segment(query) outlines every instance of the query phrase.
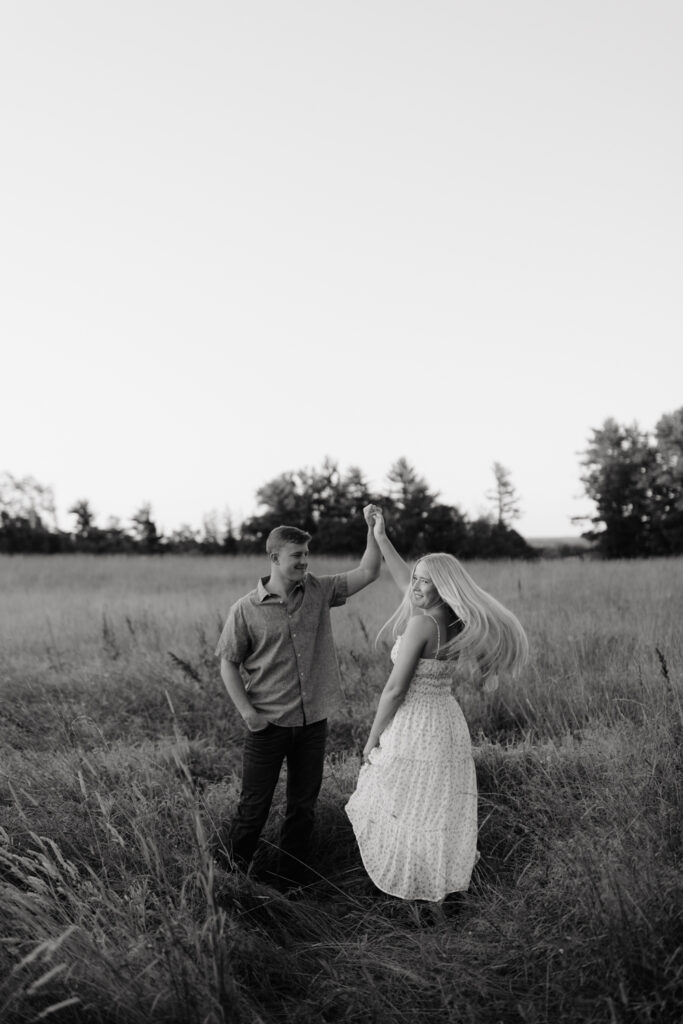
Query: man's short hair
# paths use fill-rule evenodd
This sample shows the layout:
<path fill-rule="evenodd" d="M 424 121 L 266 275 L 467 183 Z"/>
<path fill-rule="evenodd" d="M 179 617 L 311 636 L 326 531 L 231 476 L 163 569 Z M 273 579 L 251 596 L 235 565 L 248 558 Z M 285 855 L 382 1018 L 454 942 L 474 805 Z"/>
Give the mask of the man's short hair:
<path fill-rule="evenodd" d="M 266 552 L 270 554 L 279 552 L 286 544 L 290 543 L 302 545 L 307 544 L 311 539 L 311 535 L 307 532 L 295 527 L 281 525 L 271 531 L 267 538 L 266 545 Z"/>

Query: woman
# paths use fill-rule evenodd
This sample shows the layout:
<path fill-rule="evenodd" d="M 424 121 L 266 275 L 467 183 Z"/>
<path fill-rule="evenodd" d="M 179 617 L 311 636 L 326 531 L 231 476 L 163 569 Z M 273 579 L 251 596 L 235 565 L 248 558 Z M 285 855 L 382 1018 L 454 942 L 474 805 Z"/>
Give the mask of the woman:
<path fill-rule="evenodd" d="M 395 642 L 391 654 L 393 668 L 382 693 L 366 746 L 357 786 L 346 806 L 367 872 L 378 888 L 395 897 L 440 902 L 448 893 L 467 889 L 477 856 L 477 787 L 469 733 L 462 711 L 450 690 L 455 677 L 470 678 L 474 671 L 487 690 L 497 686 L 496 674 L 503 670 L 517 673 L 529 655 L 526 635 L 516 617 L 473 581 L 452 554 L 430 554 L 418 560 L 412 573 L 387 536 L 381 511 L 374 505 L 373 531 L 392 577 L 406 596 L 383 630 L 392 625 Z"/>

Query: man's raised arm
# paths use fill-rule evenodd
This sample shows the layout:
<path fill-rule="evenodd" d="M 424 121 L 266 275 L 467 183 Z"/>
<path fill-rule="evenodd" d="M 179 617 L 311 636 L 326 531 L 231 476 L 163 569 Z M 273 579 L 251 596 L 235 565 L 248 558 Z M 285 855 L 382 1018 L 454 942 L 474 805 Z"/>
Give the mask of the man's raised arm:
<path fill-rule="evenodd" d="M 358 567 L 347 573 L 348 596 L 351 596 L 361 590 L 379 577 L 382 558 L 381 553 L 373 532 L 371 512 L 373 506 L 369 505 L 362 510 L 368 526 L 366 547 Z"/>

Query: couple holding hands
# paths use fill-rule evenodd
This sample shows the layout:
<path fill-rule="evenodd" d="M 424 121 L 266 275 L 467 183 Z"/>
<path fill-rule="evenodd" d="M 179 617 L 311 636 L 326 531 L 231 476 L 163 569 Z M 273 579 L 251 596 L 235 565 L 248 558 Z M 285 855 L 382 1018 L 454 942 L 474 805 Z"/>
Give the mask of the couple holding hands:
<path fill-rule="evenodd" d="M 213 855 L 221 866 L 248 870 L 266 820 L 284 759 L 287 763 L 286 811 L 280 837 L 277 881 L 293 890 L 318 878 L 308 861 L 315 806 L 322 782 L 328 716 L 335 710 L 341 685 L 329 613 L 379 577 L 382 558 L 402 595 L 401 604 L 379 633 L 392 633 L 391 668 L 364 748 L 357 786 L 345 806 L 368 874 L 378 889 L 396 897 L 439 902 L 449 893 L 467 889 L 477 855 L 477 786 L 468 727 L 451 688 L 458 678 L 475 678 L 489 690 L 500 671 L 516 673 L 526 660 L 529 645 L 517 617 L 476 584 L 452 554 L 426 554 L 410 568 L 388 538 L 381 509 L 372 503 L 363 510 L 368 527 L 366 549 L 357 568 L 341 574 L 316 576 L 307 571 L 310 535 L 296 527 L 278 526 L 266 539 L 271 572 L 231 608 L 216 650 L 227 692 L 246 724 L 241 795 L 232 823 L 220 831 Z"/>

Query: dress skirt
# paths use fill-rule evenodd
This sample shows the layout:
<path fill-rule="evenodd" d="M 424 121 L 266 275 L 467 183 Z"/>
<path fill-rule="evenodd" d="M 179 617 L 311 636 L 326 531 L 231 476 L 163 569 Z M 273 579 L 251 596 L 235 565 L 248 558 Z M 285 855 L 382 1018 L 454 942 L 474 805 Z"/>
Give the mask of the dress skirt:
<path fill-rule="evenodd" d="M 440 901 L 446 894 L 467 889 L 477 856 L 477 785 L 469 731 L 461 709 L 450 691 L 450 678 L 439 677 L 438 669 L 445 663 L 423 661 L 410 684 L 404 701 L 360 772 L 357 785 L 345 808 L 351 822 L 368 875 L 381 891 L 405 899 Z"/>

